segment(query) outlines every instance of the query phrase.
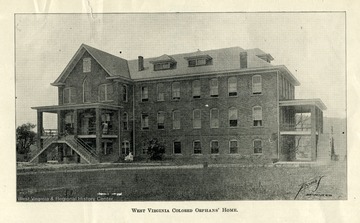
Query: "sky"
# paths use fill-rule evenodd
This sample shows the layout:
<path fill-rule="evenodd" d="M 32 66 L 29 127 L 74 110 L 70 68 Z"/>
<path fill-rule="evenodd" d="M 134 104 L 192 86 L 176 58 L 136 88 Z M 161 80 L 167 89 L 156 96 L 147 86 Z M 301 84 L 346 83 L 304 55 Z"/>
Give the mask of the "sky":
<path fill-rule="evenodd" d="M 295 98 L 300 99 L 321 98 L 327 107 L 324 116 L 346 118 L 345 57 L 345 13 L 336 13 L 170 13 L 118 14 L 19 14 L 15 15 L 16 87 L 16 126 L 28 122 L 36 123 L 36 111 L 30 107 L 57 104 L 57 87 L 50 85 L 61 73 L 82 43 L 86 44 L 126 59 L 135 59 L 140 55 L 147 57 L 154 57 L 166 54 L 173 54 L 191 52 L 198 50 L 207 50 L 238 46 L 244 49 L 259 48 L 273 56 L 275 65 L 285 65 L 296 77 L 302 85 L 296 87 Z M 56 124 L 54 115 L 45 114 L 44 127 L 55 128 Z"/>

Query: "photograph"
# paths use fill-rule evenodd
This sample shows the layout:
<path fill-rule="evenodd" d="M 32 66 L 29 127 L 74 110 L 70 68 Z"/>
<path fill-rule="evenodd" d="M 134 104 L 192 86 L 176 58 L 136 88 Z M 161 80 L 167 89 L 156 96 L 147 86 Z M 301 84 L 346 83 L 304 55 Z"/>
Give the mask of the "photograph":
<path fill-rule="evenodd" d="M 348 200 L 347 164 L 346 13 L 325 11 L 311 12 L 220 12 L 114 13 L 14 13 L 15 105 L 16 154 L 16 202 L 84 202 L 179 201 L 328 200 Z M 188 209 L 201 212 L 238 212 L 235 208 Z M 145 212 L 186 212 L 187 209 L 149 209 Z M 132 212 L 142 212 L 135 207 Z"/>

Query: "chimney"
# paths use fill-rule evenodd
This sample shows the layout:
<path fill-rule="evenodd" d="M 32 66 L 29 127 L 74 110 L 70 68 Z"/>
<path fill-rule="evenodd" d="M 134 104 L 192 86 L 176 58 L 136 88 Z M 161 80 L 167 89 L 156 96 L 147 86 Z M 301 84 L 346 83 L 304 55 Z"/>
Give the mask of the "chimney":
<path fill-rule="evenodd" d="M 138 70 L 140 71 L 144 70 L 144 60 L 142 56 L 138 56 Z"/>
<path fill-rule="evenodd" d="M 247 68 L 247 52 L 241 52 L 240 55 L 240 67 L 241 69 L 246 68 Z"/>

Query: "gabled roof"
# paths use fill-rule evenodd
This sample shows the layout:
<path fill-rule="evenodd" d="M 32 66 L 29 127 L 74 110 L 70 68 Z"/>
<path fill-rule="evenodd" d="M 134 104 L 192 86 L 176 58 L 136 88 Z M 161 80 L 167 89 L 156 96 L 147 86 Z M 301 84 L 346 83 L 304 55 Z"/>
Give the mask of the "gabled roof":
<path fill-rule="evenodd" d="M 88 52 L 99 64 L 107 73 L 109 76 L 113 76 L 120 77 L 127 79 L 131 79 L 130 74 L 128 67 L 127 61 L 121 58 L 105 52 L 89 46 L 84 44 L 82 44 L 63 71 L 60 76 L 56 79 L 52 85 L 59 85 L 63 84 L 65 80 L 74 68 L 81 58 L 85 52 Z"/>

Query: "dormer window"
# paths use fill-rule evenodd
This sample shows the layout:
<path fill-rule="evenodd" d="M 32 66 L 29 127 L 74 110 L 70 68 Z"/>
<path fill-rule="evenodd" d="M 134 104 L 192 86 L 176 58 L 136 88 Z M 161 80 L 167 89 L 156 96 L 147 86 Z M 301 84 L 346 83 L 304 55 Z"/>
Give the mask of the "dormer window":
<path fill-rule="evenodd" d="M 83 61 L 83 73 L 91 72 L 91 58 L 84 58 Z"/>
<path fill-rule="evenodd" d="M 165 70 L 171 69 L 175 69 L 176 67 L 176 61 L 171 57 L 165 54 L 157 58 L 153 59 L 155 60 L 148 61 L 154 65 L 154 71 Z"/>
<path fill-rule="evenodd" d="M 187 57 L 183 57 L 188 61 L 188 66 L 191 67 L 199 66 L 210 65 L 212 64 L 212 57 L 200 51 L 198 51 L 194 53 Z"/>

